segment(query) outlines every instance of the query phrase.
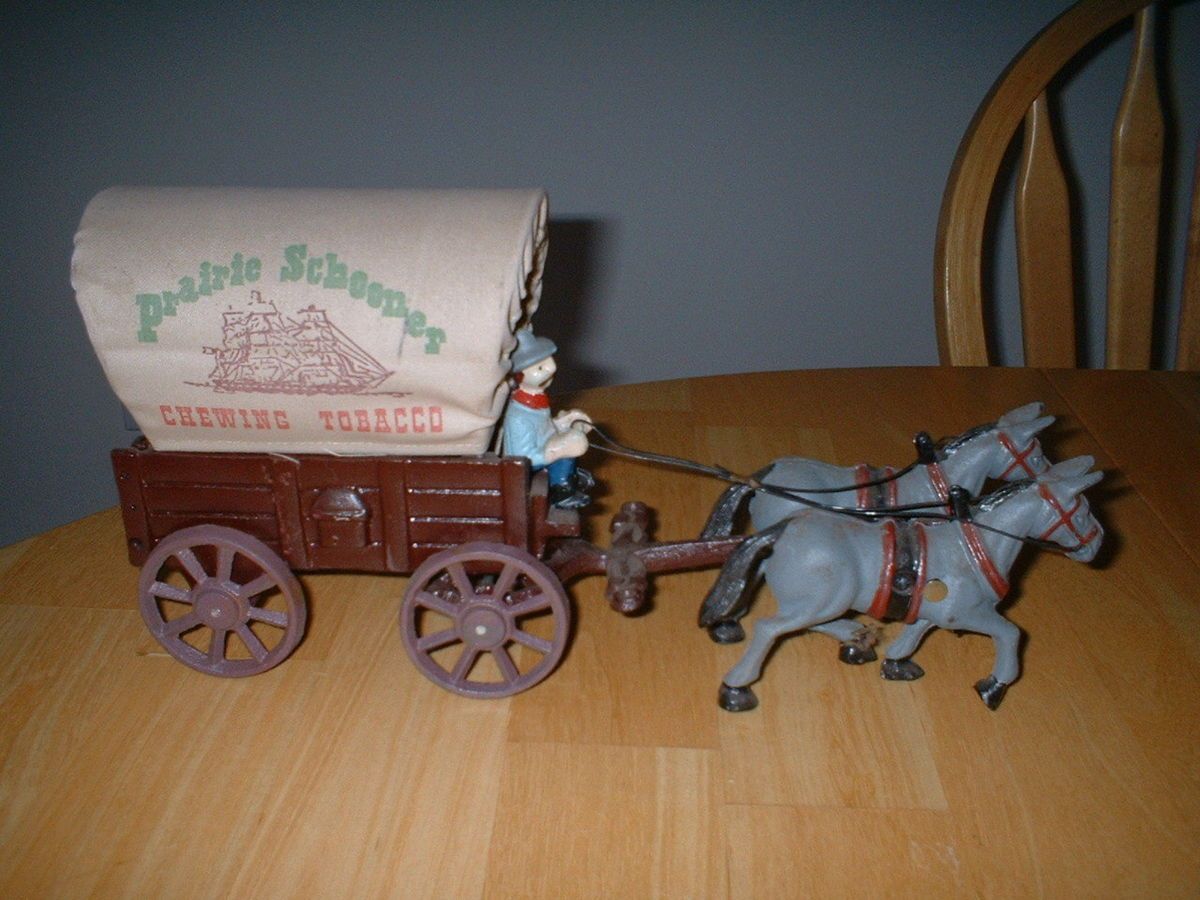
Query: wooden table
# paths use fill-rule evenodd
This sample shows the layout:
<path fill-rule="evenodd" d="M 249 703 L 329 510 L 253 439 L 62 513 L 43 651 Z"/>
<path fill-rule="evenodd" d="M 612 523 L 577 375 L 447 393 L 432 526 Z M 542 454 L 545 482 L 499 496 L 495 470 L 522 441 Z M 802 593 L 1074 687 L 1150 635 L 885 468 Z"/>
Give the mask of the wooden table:
<path fill-rule="evenodd" d="M 360 575 L 305 576 L 311 618 L 306 641 L 283 666 L 248 680 L 220 680 L 191 671 L 165 655 L 143 627 L 134 603 L 137 572 L 125 561 L 119 517 L 111 509 L 0 552 L 0 896 L 636 896 L 1195 895 L 1200 887 L 1200 669 L 1200 379 L 1195 375 L 986 369 L 883 369 L 744 375 L 592 390 L 573 399 L 631 444 L 748 470 L 787 453 L 849 462 L 907 462 L 915 429 L 951 434 L 1036 398 L 1061 417 L 1043 441 L 1054 460 L 1090 452 L 1111 475 L 1090 496 L 1110 535 L 1102 568 L 1032 552 L 1018 569 L 1009 616 L 1025 630 L 1024 675 L 993 714 L 971 689 L 993 664 L 990 640 L 936 631 L 917 654 L 928 675 L 915 683 L 884 682 L 875 666 L 842 666 L 828 637 L 804 634 L 782 644 L 758 686 L 761 708 L 738 716 L 717 709 L 716 685 L 742 651 L 712 644 L 694 620 L 713 571 L 658 577 L 653 612 L 627 621 L 605 607 L 601 578 L 575 582 L 577 629 L 561 668 L 537 688 L 505 701 L 470 701 L 445 693 L 418 674 L 405 657 L 394 620 L 404 580 Z M 596 458 L 606 494 L 589 521 L 599 533 L 620 501 L 640 497 L 656 508 L 659 539 L 693 537 L 722 486 L 695 476 Z"/>

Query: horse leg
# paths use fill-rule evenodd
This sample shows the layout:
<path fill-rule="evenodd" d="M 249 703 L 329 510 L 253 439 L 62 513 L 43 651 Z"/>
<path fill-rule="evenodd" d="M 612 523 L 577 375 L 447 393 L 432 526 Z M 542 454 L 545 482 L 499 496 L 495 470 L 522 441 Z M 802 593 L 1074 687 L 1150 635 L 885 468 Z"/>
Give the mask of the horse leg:
<path fill-rule="evenodd" d="M 766 657 L 780 636 L 815 626 L 828 620 L 825 616 L 811 616 L 811 610 L 806 610 L 808 615 L 787 614 L 782 613 L 755 623 L 750 643 L 740 660 L 726 676 L 719 690 L 719 704 L 723 709 L 733 712 L 747 711 L 756 707 L 759 702 L 749 685 L 758 680 Z"/>
<path fill-rule="evenodd" d="M 861 665 L 878 659 L 874 647 L 878 640 L 878 633 L 876 629 L 852 619 L 839 618 L 829 622 L 813 626 L 810 630 L 830 636 L 839 641 L 840 645 L 838 657 L 841 662 L 852 665 Z"/>
<path fill-rule="evenodd" d="M 881 667 L 881 674 L 884 679 L 910 681 L 918 679 L 924 675 L 924 670 L 910 658 L 925 635 L 934 624 L 928 620 L 918 619 L 917 621 L 906 626 L 901 633 L 885 651 L 885 659 Z"/>
<path fill-rule="evenodd" d="M 1019 645 L 1021 634 L 1020 628 L 992 609 L 986 618 L 971 625 L 972 630 L 992 637 L 996 652 L 994 667 L 991 674 L 975 684 L 975 690 L 989 709 L 996 710 L 1003 698 L 1008 686 L 1014 682 L 1019 674 Z"/>

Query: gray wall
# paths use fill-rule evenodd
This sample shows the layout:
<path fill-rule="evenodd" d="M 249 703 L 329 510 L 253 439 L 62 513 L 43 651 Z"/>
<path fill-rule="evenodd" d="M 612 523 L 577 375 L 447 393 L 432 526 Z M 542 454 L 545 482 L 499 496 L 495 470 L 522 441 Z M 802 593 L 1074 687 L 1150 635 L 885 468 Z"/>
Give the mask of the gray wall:
<path fill-rule="evenodd" d="M 0 411 L 8 513 L 0 524 L 0 545 L 114 503 L 106 452 L 131 438 L 84 334 L 67 279 L 72 234 L 88 198 L 112 183 L 292 186 L 545 186 L 552 197 L 552 243 L 541 326 L 561 343 L 564 387 L 748 370 L 937 362 L 930 298 L 932 247 L 940 196 L 959 138 L 993 79 L 1024 43 L 1067 4 L 1060 0 L 758 3 L 220 4 L 140 3 L 5 7 L 2 24 L 4 293 L 0 300 Z M 1120 35 L 1064 95 L 1071 152 L 1099 200 L 1087 208 L 1086 241 L 1102 251 L 1108 133 L 1129 43 Z M 1185 115 L 1180 144 L 1196 146 L 1200 72 L 1191 64 L 1173 78 Z M 1176 9 L 1171 40 L 1194 51 L 1200 36 L 1200 3 Z M 1007 361 L 1020 361 L 1012 326 L 1004 336 Z M 1011 294 L 1012 272 L 999 268 L 1001 291 Z"/>

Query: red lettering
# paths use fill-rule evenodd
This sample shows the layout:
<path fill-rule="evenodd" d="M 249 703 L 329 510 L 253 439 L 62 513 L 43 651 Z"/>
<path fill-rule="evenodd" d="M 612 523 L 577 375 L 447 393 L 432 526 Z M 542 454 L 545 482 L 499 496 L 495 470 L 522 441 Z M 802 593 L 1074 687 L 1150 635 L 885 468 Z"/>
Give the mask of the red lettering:
<path fill-rule="evenodd" d="M 248 428 L 254 427 L 249 417 L 247 409 L 239 408 L 236 410 L 243 422 L 243 427 Z"/>
<path fill-rule="evenodd" d="M 269 415 L 269 411 L 264 409 L 254 409 L 253 413 L 255 421 L 255 428 L 259 430 L 270 429 L 271 425 Z"/>
<path fill-rule="evenodd" d="M 414 433 L 424 433 L 426 428 L 425 419 L 425 409 L 422 407 L 415 407 L 412 411 L 412 425 Z"/>
<path fill-rule="evenodd" d="M 435 406 L 429 408 L 430 424 L 430 431 L 434 433 L 442 433 L 444 427 L 442 407 Z"/>
<path fill-rule="evenodd" d="M 213 411 L 216 416 L 217 425 L 222 428 L 229 428 L 236 427 L 235 412 L 233 408 L 214 408 Z"/>
<path fill-rule="evenodd" d="M 333 412 L 329 410 L 319 410 L 318 414 L 324 423 L 326 430 L 333 430 Z"/>
<path fill-rule="evenodd" d="M 276 427 L 281 430 L 288 430 L 290 426 L 285 410 L 275 410 L 274 414 L 275 424 Z"/>
<path fill-rule="evenodd" d="M 384 408 L 377 408 L 375 411 L 375 422 L 374 431 L 384 433 L 391 433 L 391 428 L 387 419 L 387 410 Z"/>
<path fill-rule="evenodd" d="M 197 407 L 197 413 L 201 426 L 207 428 L 213 427 L 213 423 L 210 417 L 208 407 Z"/>
<path fill-rule="evenodd" d="M 352 420 L 349 412 L 345 410 L 339 410 L 337 414 L 339 427 L 344 431 L 349 431 L 353 430 Z"/>
<path fill-rule="evenodd" d="M 355 415 L 357 422 L 357 430 L 361 432 L 371 432 L 370 422 L 367 410 L 363 409 L 355 409 Z"/>
<path fill-rule="evenodd" d="M 164 422 L 168 426 L 173 427 L 177 425 L 177 423 L 171 415 L 171 407 L 168 405 L 160 405 L 159 410 Z"/>
<path fill-rule="evenodd" d="M 195 427 L 195 422 L 192 416 L 192 407 L 186 407 L 176 406 L 175 409 L 179 416 L 181 425 L 188 427 Z"/>
<path fill-rule="evenodd" d="M 408 432 L 408 426 L 405 421 L 407 414 L 407 409 L 402 407 L 398 407 L 394 409 L 395 417 L 395 431 L 399 434 L 404 434 Z"/>

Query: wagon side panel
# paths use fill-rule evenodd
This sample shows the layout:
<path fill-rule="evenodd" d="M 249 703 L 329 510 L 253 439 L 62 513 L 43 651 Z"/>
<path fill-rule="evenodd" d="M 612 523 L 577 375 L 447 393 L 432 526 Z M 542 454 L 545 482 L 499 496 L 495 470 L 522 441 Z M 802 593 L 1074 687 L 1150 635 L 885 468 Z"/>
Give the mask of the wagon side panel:
<path fill-rule="evenodd" d="M 130 562 L 138 566 L 142 565 L 150 552 L 153 542 L 151 538 L 142 487 L 141 454 L 132 449 L 116 449 L 111 455 Z"/>
<path fill-rule="evenodd" d="M 380 467 L 375 457 L 327 457 L 303 456 L 297 473 L 300 511 L 310 569 L 340 569 L 360 571 L 387 571 L 387 556 L 384 538 L 384 502 L 381 494 Z"/>
<path fill-rule="evenodd" d="M 405 494 L 408 558 L 410 570 L 436 552 L 471 541 L 499 542 L 523 549 L 528 547 L 528 531 L 526 515 L 527 466 L 524 462 L 482 457 L 478 458 L 412 458 L 405 460 Z"/>
<path fill-rule="evenodd" d="M 286 547 L 281 543 L 270 457 L 248 454 L 160 453 L 150 450 L 142 452 L 135 451 L 137 476 L 145 519 L 146 553 L 161 539 L 180 529 L 203 524 L 216 524 L 233 528 L 259 539 L 286 558 Z"/>

